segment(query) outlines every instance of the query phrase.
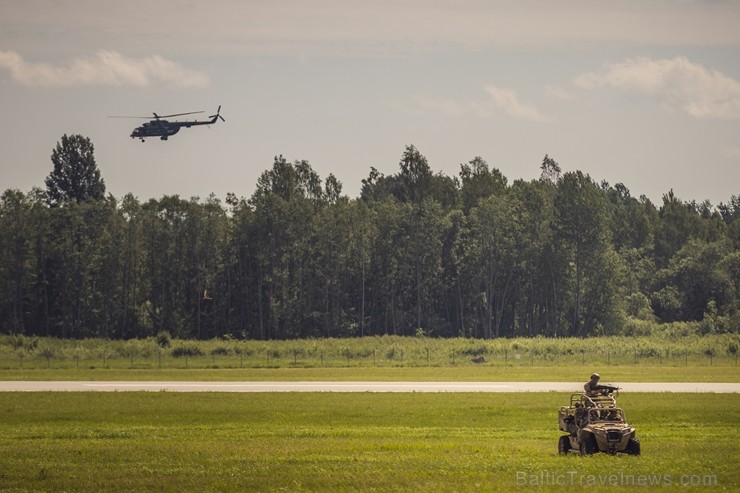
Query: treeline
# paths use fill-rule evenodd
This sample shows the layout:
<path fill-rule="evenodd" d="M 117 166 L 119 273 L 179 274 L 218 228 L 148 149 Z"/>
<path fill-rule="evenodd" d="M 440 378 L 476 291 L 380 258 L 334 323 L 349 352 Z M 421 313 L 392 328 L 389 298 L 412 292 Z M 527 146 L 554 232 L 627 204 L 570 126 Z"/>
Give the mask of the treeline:
<path fill-rule="evenodd" d="M 737 332 L 740 325 L 740 197 L 733 196 L 728 204 L 683 202 L 670 191 L 658 207 L 645 197 L 635 198 L 623 184 L 598 183 L 581 172 L 562 173 L 557 162 L 545 155 L 538 181 L 509 180 L 479 157 L 461 165 L 459 175 L 452 177 L 433 173 L 425 157 L 412 145 L 403 150 L 398 173 L 386 176 L 372 168 L 357 199 L 346 197 L 333 174 L 322 180 L 306 161 L 289 162 L 280 155 L 260 177 L 250 199 L 230 194 L 222 201 L 213 195 L 204 200 L 167 196 L 142 202 L 130 194 L 120 199 L 106 195 L 88 139 L 65 136 L 52 155 L 54 166 L 44 189 L 5 191 L 0 201 L 0 332 L 57 337 L 141 338 L 166 331 L 174 337 L 202 339 L 225 336 L 253 339 L 366 336 L 382 334 L 488 338 L 543 335 L 561 337 L 639 333 L 663 322 L 691 321 L 702 333 Z"/>

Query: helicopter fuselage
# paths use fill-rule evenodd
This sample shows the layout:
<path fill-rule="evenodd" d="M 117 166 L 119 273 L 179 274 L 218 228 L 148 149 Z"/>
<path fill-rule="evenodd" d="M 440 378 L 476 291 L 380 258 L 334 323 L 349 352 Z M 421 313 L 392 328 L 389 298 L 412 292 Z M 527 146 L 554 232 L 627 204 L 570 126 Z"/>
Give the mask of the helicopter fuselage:
<path fill-rule="evenodd" d="M 167 140 L 168 137 L 179 132 L 180 128 L 184 126 L 190 126 L 180 122 L 169 122 L 166 120 L 152 120 L 152 121 L 145 123 L 141 126 L 134 129 L 131 134 L 131 138 L 138 138 L 143 139 L 147 137 L 159 137 L 163 140 Z"/>
<path fill-rule="evenodd" d="M 194 126 L 215 124 L 219 118 L 223 121 L 225 120 L 220 115 L 221 106 L 219 106 L 216 114 L 209 116 L 210 120 L 198 121 L 199 120 L 189 121 L 171 121 L 165 120 L 154 112 L 155 118 L 134 129 L 131 134 L 131 138 L 139 138 L 143 143 L 147 137 L 160 137 L 161 140 L 168 140 L 168 137 L 177 134 L 182 127 L 189 128 Z M 192 113 L 184 113 L 176 115 L 166 115 L 169 116 L 178 116 Z"/>

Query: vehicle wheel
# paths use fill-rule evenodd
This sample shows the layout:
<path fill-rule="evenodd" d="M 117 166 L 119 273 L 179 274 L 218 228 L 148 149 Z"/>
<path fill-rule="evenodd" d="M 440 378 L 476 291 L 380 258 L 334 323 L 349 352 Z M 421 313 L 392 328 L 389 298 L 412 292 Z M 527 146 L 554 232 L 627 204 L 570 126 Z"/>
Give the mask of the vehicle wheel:
<path fill-rule="evenodd" d="M 641 451 L 640 443 L 638 439 L 636 438 L 631 438 L 628 443 L 626 448 L 626 452 L 631 455 L 640 455 Z"/>
<path fill-rule="evenodd" d="M 558 445 L 558 453 L 561 454 L 567 454 L 571 448 L 570 440 L 569 436 L 565 435 L 560 437 Z"/>
<path fill-rule="evenodd" d="M 587 434 L 582 440 L 580 444 L 580 451 L 581 455 L 589 455 L 594 454 L 598 452 L 598 446 L 595 437 L 591 434 Z"/>

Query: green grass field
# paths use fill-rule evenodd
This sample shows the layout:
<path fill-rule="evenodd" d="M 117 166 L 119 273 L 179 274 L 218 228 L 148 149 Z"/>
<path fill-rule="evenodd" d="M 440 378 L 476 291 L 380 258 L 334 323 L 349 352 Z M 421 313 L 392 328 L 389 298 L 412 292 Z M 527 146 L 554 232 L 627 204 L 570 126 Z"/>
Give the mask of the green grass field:
<path fill-rule="evenodd" d="M 620 491 L 737 491 L 740 486 L 738 430 L 740 426 L 740 394 L 625 394 L 619 399 L 642 442 L 642 456 L 558 456 L 556 450 L 558 436 L 556 410 L 569 396 L 558 393 L 522 394 L 361 394 L 95 393 L 7 393 L 0 396 L 0 491 L 495 491 L 525 491 L 604 490 L 602 482 Z"/>
<path fill-rule="evenodd" d="M 0 492 L 45 491 L 547 491 L 615 489 L 619 491 L 737 491 L 740 487 L 738 430 L 740 426 L 740 394 L 623 394 L 619 399 L 642 442 L 643 456 L 558 456 L 556 411 L 569 397 L 559 393 L 501 394 L 474 393 L 356 394 L 304 393 L 244 394 L 218 393 L 89 393 L 0 393 Z M 0 337 L 0 380 L 399 381 L 585 381 L 593 370 L 601 373 L 604 382 L 740 382 L 737 358 L 738 335 L 674 339 L 653 338 L 602 338 L 583 340 L 520 339 L 487 341 L 389 337 L 314 341 L 173 341 L 170 349 L 161 349 L 153 339 L 138 341 L 66 340 Z M 175 350 L 190 347 L 196 356 L 174 357 Z M 474 354 L 486 356 L 482 365 L 469 361 Z"/>
<path fill-rule="evenodd" d="M 22 380 L 135 381 L 562 381 L 585 382 L 592 371 L 600 372 L 605 382 L 740 382 L 740 368 L 733 366 L 675 367 L 642 365 L 610 366 L 603 364 L 585 365 L 579 364 L 572 366 L 494 366 L 490 365 L 445 367 L 368 367 L 304 368 L 233 368 L 131 369 L 119 368 L 73 369 L 10 369 L 0 370 L 0 380 Z"/>

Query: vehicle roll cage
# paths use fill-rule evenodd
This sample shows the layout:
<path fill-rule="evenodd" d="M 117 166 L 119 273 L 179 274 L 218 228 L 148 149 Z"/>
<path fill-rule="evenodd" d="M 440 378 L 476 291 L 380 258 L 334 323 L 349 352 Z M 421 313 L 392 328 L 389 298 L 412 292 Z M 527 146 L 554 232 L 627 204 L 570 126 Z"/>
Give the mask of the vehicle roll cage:
<path fill-rule="evenodd" d="M 583 393 L 573 393 L 570 398 L 570 407 L 576 407 L 576 403 L 580 403 L 580 406 L 588 408 L 616 408 L 617 406 L 616 399 L 611 395 L 606 395 L 602 394 L 594 396 L 590 396 Z"/>

